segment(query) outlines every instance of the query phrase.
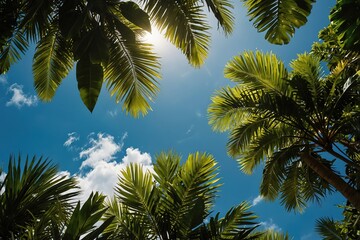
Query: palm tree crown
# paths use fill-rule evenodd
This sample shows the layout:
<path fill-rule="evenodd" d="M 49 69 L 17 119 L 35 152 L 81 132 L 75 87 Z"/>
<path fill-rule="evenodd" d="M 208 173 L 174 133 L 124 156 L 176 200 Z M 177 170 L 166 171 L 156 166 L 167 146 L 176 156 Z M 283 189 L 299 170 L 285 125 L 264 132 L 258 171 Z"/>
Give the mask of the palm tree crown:
<path fill-rule="evenodd" d="M 232 6 L 228 0 L 198 0 L 194 1 L 142 0 L 135 2 L 131 1 L 111 0 L 100 1 L 92 0 L 76 0 L 48 1 L 42 0 L 32 1 L 17 0 L 13 1 L 1 1 L 0 6 L 1 17 L 0 50 L 0 74 L 5 73 L 26 51 L 31 43 L 36 43 L 36 48 L 33 63 L 33 71 L 35 88 L 41 100 L 50 101 L 63 80 L 76 62 L 76 76 L 81 99 L 89 110 L 93 111 L 104 82 L 111 95 L 115 97 L 117 102 L 122 101 L 124 110 L 134 116 L 145 115 L 150 108 L 149 102 L 153 100 L 158 91 L 158 84 L 160 64 L 151 44 L 145 43 L 141 38 L 145 31 L 151 32 L 151 21 L 164 33 L 166 38 L 184 53 L 192 65 L 197 66 L 202 65 L 207 55 L 210 41 L 209 27 L 204 9 L 204 4 L 213 13 L 226 34 L 232 32 L 233 27 Z"/>
<path fill-rule="evenodd" d="M 211 217 L 208 223 L 203 222 L 209 216 L 219 185 L 217 175 L 217 164 L 211 155 L 200 153 L 190 154 L 184 164 L 180 165 L 180 156 L 171 152 L 158 154 L 153 170 L 145 170 L 140 164 L 131 164 L 121 172 L 116 190 L 117 194 L 115 198 L 108 202 L 108 216 L 115 216 L 115 221 L 104 231 L 110 235 L 110 239 L 200 239 L 253 239 L 251 236 L 252 232 L 257 226 L 253 220 L 257 217 L 248 211 L 249 207 L 245 202 L 231 209 L 222 219 L 218 215 Z"/>
<path fill-rule="evenodd" d="M 303 210 L 308 200 L 318 200 L 335 188 L 343 194 L 356 208 L 360 208 L 360 193 L 335 171 L 333 161 L 329 156 L 342 161 L 346 164 L 348 169 L 360 169 L 359 158 L 359 149 L 355 146 L 358 139 L 360 126 L 359 91 L 360 82 L 358 72 L 348 78 L 347 65 L 341 61 L 329 75 L 325 76 L 320 64 L 320 59 L 312 54 L 300 54 L 296 60 L 291 62 L 292 72 L 287 71 L 282 62 L 278 60 L 274 54 L 257 52 L 245 52 L 228 63 L 225 69 L 225 76 L 238 84 L 234 87 L 224 88 L 216 93 L 208 110 L 209 114 L 209 122 L 215 130 L 224 131 L 230 131 L 228 146 L 228 151 L 231 156 L 237 157 L 242 170 L 246 173 L 251 173 L 255 167 L 265 160 L 265 166 L 261 187 L 261 194 L 270 199 L 275 199 L 280 193 L 281 201 L 288 210 L 293 209 Z M 343 152 L 344 147 L 348 153 Z"/>

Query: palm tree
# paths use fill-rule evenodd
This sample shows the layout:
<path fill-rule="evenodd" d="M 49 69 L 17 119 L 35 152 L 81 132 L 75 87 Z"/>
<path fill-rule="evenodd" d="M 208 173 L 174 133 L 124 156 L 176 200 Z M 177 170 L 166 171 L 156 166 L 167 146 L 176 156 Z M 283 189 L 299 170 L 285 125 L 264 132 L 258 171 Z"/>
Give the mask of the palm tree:
<path fill-rule="evenodd" d="M 254 239 L 250 234 L 257 226 L 253 221 L 256 217 L 249 210 L 249 205 L 242 203 L 231 209 L 223 218 L 219 218 L 219 214 L 210 218 L 208 223 L 203 222 L 209 216 L 219 185 L 217 175 L 217 164 L 212 156 L 204 153 L 190 154 L 185 162 L 181 165 L 180 155 L 171 152 L 158 155 L 153 169 L 145 170 L 140 164 L 132 164 L 128 166 L 120 173 L 116 197 L 107 203 L 109 216 L 116 216 L 113 222 L 105 231 L 105 235 L 108 234 L 110 239 L 239 239 Z"/>
<path fill-rule="evenodd" d="M 149 102 L 153 100 L 158 91 L 159 65 L 158 57 L 153 52 L 153 45 L 143 42 L 141 36 L 146 32 L 151 32 L 151 21 L 164 33 L 166 38 L 184 53 L 191 64 L 197 67 L 203 63 L 207 55 L 210 41 L 209 26 L 204 9 L 205 5 L 213 13 L 226 34 L 231 33 L 233 27 L 232 6 L 228 0 L 199 0 L 195 1 L 139 0 L 138 4 L 132 1 L 108 0 L 103 1 L 87 0 L 73 0 L 51 1 L 39 0 L 35 1 L 13 0 L 0 1 L 0 75 L 9 70 L 10 66 L 19 60 L 31 44 L 36 43 L 33 65 L 33 71 L 35 88 L 40 99 L 44 101 L 51 101 L 59 85 L 76 63 L 76 76 L 81 99 L 89 110 L 93 111 L 103 84 L 106 84 L 111 96 L 115 96 L 117 102 L 123 101 L 123 109 L 135 117 L 140 114 L 145 115 L 150 108 Z"/>
<path fill-rule="evenodd" d="M 74 209 L 75 198 L 79 193 L 75 178 L 67 176 L 58 172 L 56 167 L 47 159 L 33 157 L 30 161 L 28 157 L 24 165 L 21 164 L 21 158 L 19 157 L 17 163 L 15 157 L 10 157 L 8 169 L 4 180 L 0 182 L 0 239 L 23 239 L 36 240 L 55 239 L 53 240 L 64 239 L 74 240 L 83 239 L 97 239 L 105 228 L 110 224 L 114 217 L 109 216 L 107 220 L 95 227 L 99 222 L 103 214 L 107 209 L 103 206 L 104 197 L 97 193 L 91 194 L 81 207 L 79 200 Z M 5 174 L 0 171 L 0 175 Z"/>
<path fill-rule="evenodd" d="M 25 234 L 25 229 L 29 226 L 34 225 L 38 219 L 42 218 L 45 213 L 52 213 L 52 216 L 60 220 L 69 214 L 71 207 L 70 203 L 77 194 L 75 179 L 57 175 L 57 171 L 56 167 L 50 164 L 49 160 L 40 158 L 38 161 L 34 156 L 32 159 L 26 158 L 25 165 L 21 166 L 21 157 L 16 161 L 15 157 L 11 156 L 9 162 L 8 169 L 4 181 L 0 183 L 0 236 L 6 239 L 11 239 L 11 237 L 18 238 Z"/>
<path fill-rule="evenodd" d="M 360 209 L 360 193 L 352 181 L 347 181 L 348 177 L 335 169 L 334 161 L 341 161 L 340 167 L 345 166 L 342 172 L 356 172 L 360 170 L 359 148 L 358 143 L 360 124 L 359 94 L 360 80 L 358 72 L 350 76 L 345 62 L 340 62 L 329 75 L 325 76 L 320 64 L 320 59 L 312 54 L 302 54 L 291 63 L 292 71 L 288 72 L 283 63 L 277 59 L 274 54 L 257 52 L 245 52 L 228 63 L 225 69 L 225 75 L 238 85 L 231 87 L 226 87 L 216 93 L 208 110 L 209 114 L 209 122 L 216 131 L 231 131 L 227 147 L 230 155 L 237 158 L 243 172 L 252 173 L 253 169 L 264 160 L 265 164 L 260 190 L 262 195 L 268 199 L 273 200 L 279 195 L 287 210 L 294 209 L 302 210 L 306 205 L 306 201 L 317 201 L 335 189 L 341 193 L 355 208 Z"/>

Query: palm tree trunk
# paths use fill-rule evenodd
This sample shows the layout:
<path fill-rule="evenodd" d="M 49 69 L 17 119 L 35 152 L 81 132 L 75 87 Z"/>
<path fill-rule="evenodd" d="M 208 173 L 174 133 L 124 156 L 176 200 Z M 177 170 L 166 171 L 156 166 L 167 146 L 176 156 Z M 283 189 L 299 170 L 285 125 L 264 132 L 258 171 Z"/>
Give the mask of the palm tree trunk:
<path fill-rule="evenodd" d="M 347 183 L 338 175 L 315 158 L 308 152 L 302 152 L 301 155 L 302 160 L 315 172 L 322 178 L 338 190 L 356 209 L 360 211 L 360 192 L 358 191 Z"/>

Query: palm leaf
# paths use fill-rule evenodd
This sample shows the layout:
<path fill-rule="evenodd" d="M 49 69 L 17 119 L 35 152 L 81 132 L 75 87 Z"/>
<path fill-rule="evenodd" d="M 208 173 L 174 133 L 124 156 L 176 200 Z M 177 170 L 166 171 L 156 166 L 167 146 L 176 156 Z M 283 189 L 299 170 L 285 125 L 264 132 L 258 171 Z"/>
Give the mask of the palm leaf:
<path fill-rule="evenodd" d="M 106 220 L 114 216 L 115 217 L 112 223 L 105 229 L 104 234 L 105 235 L 111 236 L 110 239 L 132 239 L 137 240 L 148 239 L 152 239 L 148 237 L 153 233 L 143 224 L 144 218 L 138 214 L 133 214 L 135 213 L 130 211 L 125 205 L 121 203 L 114 196 L 114 198 L 105 202 L 105 206 L 108 208 L 104 216 L 103 220 Z"/>
<path fill-rule="evenodd" d="M 100 64 L 96 64 L 92 63 L 89 58 L 84 58 L 79 60 L 76 67 L 76 76 L 78 83 L 78 87 L 81 99 L 91 113 L 92 112 L 96 104 L 98 97 L 100 93 L 103 82 L 103 68 Z"/>
<path fill-rule="evenodd" d="M 180 164 L 181 156 L 177 155 L 176 153 L 170 152 L 163 152 L 161 153 L 155 157 L 156 159 L 156 163 L 154 166 L 154 173 L 155 171 L 154 177 L 157 182 L 157 183 L 161 185 L 161 188 L 165 189 L 167 188 L 167 184 L 172 184 L 177 177 L 178 177 L 178 173 L 180 168 Z"/>
<path fill-rule="evenodd" d="M 69 47 L 66 42 L 59 33 L 57 33 L 54 31 L 49 31 L 47 35 L 41 38 L 37 46 L 34 56 L 33 69 L 35 88 L 40 99 L 46 101 L 50 101 L 54 96 L 56 91 L 62 80 L 66 77 L 73 66 L 72 54 L 69 50 Z"/>
<path fill-rule="evenodd" d="M 262 32 L 266 31 L 265 37 L 270 43 L 277 44 L 285 44 L 289 43 L 290 39 L 295 33 L 295 29 L 300 27 L 307 22 L 307 18 L 311 11 L 314 0 L 282 0 L 284 1 L 276 0 L 243 0 L 244 5 L 247 9 L 250 19 L 259 32 Z"/>
<path fill-rule="evenodd" d="M 43 37 L 48 30 L 53 19 L 56 15 L 53 14 L 53 11 L 56 7 L 54 1 L 38 0 L 33 1 L 28 1 L 24 2 L 23 7 L 22 5 L 23 17 L 19 26 L 20 28 L 24 29 L 28 40 L 29 39 L 35 42 Z"/>
<path fill-rule="evenodd" d="M 249 234 L 258 226 L 253 220 L 257 218 L 253 213 L 249 211 L 250 206 L 244 202 L 235 207 L 230 209 L 222 219 L 220 219 L 220 235 L 222 239 L 248 239 Z"/>
<path fill-rule="evenodd" d="M 133 43 L 119 39 L 113 39 L 113 43 L 110 48 L 110 56 L 109 63 L 105 68 L 105 77 L 107 81 L 107 87 L 113 97 L 114 94 L 117 102 L 123 100 L 123 108 L 128 113 L 136 117 L 140 115 L 138 114 L 146 115 L 149 109 L 151 109 L 149 103 L 156 96 L 158 89 L 156 78 L 160 78 L 158 58 L 152 53 L 152 45 L 146 44 L 139 42 Z"/>
<path fill-rule="evenodd" d="M 20 60 L 22 56 L 26 51 L 29 45 L 27 40 L 22 31 L 18 29 L 17 29 L 12 32 L 12 36 L 6 40 L 5 44 L 4 44 L 0 50 L 0 74 L 4 74 L 5 73 L 9 70 L 10 66 Z"/>
<path fill-rule="evenodd" d="M 212 156 L 204 153 L 198 153 L 189 155 L 185 163 L 179 171 L 179 176 L 178 181 L 173 184 L 174 189 L 170 195 L 173 202 L 170 215 L 174 217 L 173 222 L 182 230 L 184 235 L 189 234 L 191 229 L 201 223 L 198 218 L 203 219 L 208 215 L 213 203 L 217 189 L 221 185 L 217 184 L 218 180 L 216 171 L 217 169 L 215 160 Z M 196 210 L 202 209 L 196 214 L 191 214 Z"/>
<path fill-rule="evenodd" d="M 265 166 L 263 172 L 262 181 L 260 187 L 260 191 L 261 195 L 270 200 L 275 200 L 278 195 L 284 180 L 286 176 L 286 167 L 294 160 L 298 159 L 298 155 L 300 148 L 301 150 L 302 145 L 293 144 L 288 147 L 282 148 L 274 152 L 271 157 L 267 158 Z"/>
<path fill-rule="evenodd" d="M 141 165 L 137 164 L 131 164 L 121 171 L 118 185 L 115 189 L 118 197 L 120 201 L 132 211 L 133 211 L 138 215 L 144 218 L 143 225 L 149 229 L 151 229 L 155 235 L 159 235 L 159 230 L 157 225 L 156 216 L 157 206 L 159 203 L 159 192 L 154 183 L 152 174 L 148 171 L 145 171 Z"/>
<path fill-rule="evenodd" d="M 219 22 L 219 24 L 223 29 L 226 35 L 233 31 L 234 19 L 234 18 L 230 9 L 233 9 L 233 6 L 230 1 L 226 0 L 205 0 L 206 3 L 208 7 L 212 12 Z"/>
<path fill-rule="evenodd" d="M 10 157 L 8 169 L 4 183 L 5 191 L 0 196 L 0 202 L 2 206 L 0 210 L 0 235 L 9 237 L 11 232 L 17 236 L 22 233 L 22 229 L 35 224 L 36 220 L 42 217 L 44 213 L 51 209 L 55 205 L 60 204 L 65 207 L 69 207 L 69 205 L 78 192 L 74 191 L 76 188 L 76 183 L 74 178 L 69 178 L 57 175 L 57 168 L 50 164 L 49 160 L 40 158 L 36 159 L 34 156 L 31 160 L 27 158 L 24 166 L 21 165 L 21 158 L 19 157 L 16 164 L 14 157 Z"/>
<path fill-rule="evenodd" d="M 225 77 L 230 79 L 232 81 L 245 84 L 250 87 L 254 89 L 263 89 L 266 91 L 279 92 L 286 91 L 288 85 L 284 80 L 288 75 L 286 70 L 282 61 L 278 60 L 274 54 L 270 53 L 263 53 L 259 51 L 254 52 L 248 51 L 238 56 L 234 57 L 234 59 L 228 62 L 225 68 L 224 73 Z"/>
<path fill-rule="evenodd" d="M 291 240 L 294 239 L 289 237 L 288 233 L 277 232 L 273 230 L 266 230 L 266 231 L 262 233 L 260 237 L 257 239 L 262 240 Z"/>
<path fill-rule="evenodd" d="M 283 183 L 281 187 L 281 204 L 284 205 L 285 209 L 289 211 L 295 209 L 300 212 L 304 210 L 306 206 L 306 202 L 303 196 L 303 191 L 301 181 L 301 161 L 294 161 L 291 165 L 287 166 L 285 170 L 286 176 Z"/>
<path fill-rule="evenodd" d="M 158 1 L 148 0 L 144 0 L 145 4 L 145 9 L 149 14 L 151 19 L 155 21 L 155 25 L 159 28 L 160 31 L 164 31 L 164 35 L 173 44 L 182 51 L 193 66 L 198 67 L 203 64 L 207 55 L 210 41 L 209 32 L 209 26 L 206 21 L 206 15 L 204 14 L 202 6 L 195 1 L 178 1 L 180 0 L 172 1 L 162 0 Z"/>
<path fill-rule="evenodd" d="M 242 122 L 247 121 L 248 117 L 248 111 L 256 104 L 258 96 L 258 91 L 252 91 L 244 87 L 237 86 L 232 88 L 228 87 L 217 91 L 216 95 L 211 98 L 212 102 L 208 108 L 209 122 L 213 129 L 217 131 L 226 131 L 232 128 L 234 128 Z M 246 107 L 244 103 L 245 99 L 248 104 Z M 255 104 L 251 106 L 251 102 Z"/>
<path fill-rule="evenodd" d="M 248 130 L 250 132 L 243 132 L 241 136 L 249 137 L 248 144 L 241 146 L 241 142 L 239 140 L 236 135 L 230 137 L 228 146 L 230 154 L 237 153 L 232 151 L 232 150 L 236 151 L 235 146 L 231 145 L 231 143 L 237 143 L 238 146 L 241 147 L 237 152 L 241 157 L 237 160 L 241 167 L 241 170 L 246 173 L 251 173 L 258 164 L 263 160 L 267 158 L 271 158 L 275 151 L 279 149 L 285 148 L 289 146 L 294 142 L 299 141 L 295 136 L 294 138 L 292 129 L 284 124 L 274 123 L 269 123 L 268 119 L 265 117 L 266 120 L 262 122 L 254 122 L 260 124 L 260 126 L 255 124 L 255 127 L 259 127 L 255 131 L 251 133 L 253 126 L 249 126 L 244 130 Z"/>
<path fill-rule="evenodd" d="M 81 208 L 80 205 L 80 200 L 78 203 L 70 218 L 65 232 L 64 231 L 63 239 L 76 240 L 81 238 L 87 240 L 94 239 L 110 224 L 114 217 L 110 217 L 103 222 L 100 226 L 96 228 L 95 225 L 100 219 L 107 209 L 102 205 L 105 197 L 97 193 L 91 193 L 90 195 Z"/>
<path fill-rule="evenodd" d="M 341 240 L 343 239 L 342 235 L 336 227 L 336 225 L 333 219 L 329 218 L 321 218 L 316 221 L 316 231 L 321 235 L 327 240 L 334 240 L 336 239 Z"/>

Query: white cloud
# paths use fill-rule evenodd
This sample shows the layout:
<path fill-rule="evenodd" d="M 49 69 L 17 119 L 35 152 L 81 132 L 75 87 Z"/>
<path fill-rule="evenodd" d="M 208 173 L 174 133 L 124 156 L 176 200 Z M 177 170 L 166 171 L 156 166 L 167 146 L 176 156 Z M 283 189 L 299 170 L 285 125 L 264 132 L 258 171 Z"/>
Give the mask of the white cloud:
<path fill-rule="evenodd" d="M 97 139 L 90 137 L 89 147 L 81 151 L 79 155 L 81 159 L 85 158 L 81 165 L 80 169 L 86 167 L 90 167 L 94 168 L 99 162 L 108 162 L 114 159 L 114 155 L 120 151 L 123 145 L 122 141 L 121 143 L 116 143 L 114 137 L 108 134 L 98 133 L 97 135 Z"/>
<path fill-rule="evenodd" d="M 151 158 L 150 154 L 146 153 L 141 153 L 139 149 L 137 148 L 130 147 L 126 149 L 126 155 L 127 156 L 123 157 L 122 162 L 126 165 L 130 164 L 131 163 L 139 163 L 144 165 L 145 166 L 151 165 Z"/>
<path fill-rule="evenodd" d="M 7 174 L 4 172 L 3 171 L 0 175 L 0 182 L 1 184 L 4 180 Z M 5 191 L 5 187 L 4 187 L 0 189 L 0 194 L 1 194 Z"/>
<path fill-rule="evenodd" d="M 24 105 L 29 106 L 36 106 L 38 101 L 37 97 L 35 96 L 29 95 L 31 96 L 26 95 L 23 91 L 23 86 L 15 83 L 9 87 L 8 91 L 12 92 L 13 94 L 12 98 L 6 103 L 6 106 L 11 106 L 13 105 L 19 108 L 23 107 Z"/>
<path fill-rule="evenodd" d="M 139 163 L 143 165 L 144 169 L 152 171 L 153 167 L 150 154 L 146 153 L 143 153 L 137 148 L 130 147 L 126 149 L 126 155 L 120 160 L 118 160 L 117 154 L 122 150 L 127 133 L 123 135 L 120 141 L 116 141 L 114 136 L 108 134 L 99 133 L 97 134 L 89 134 L 89 142 L 79 153 L 80 159 L 83 160 L 78 173 L 74 175 L 78 179 L 78 184 L 82 192 L 79 199 L 83 202 L 87 199 L 91 192 L 97 191 L 111 197 L 114 195 L 114 188 L 118 182 L 118 177 L 122 169 L 124 169 L 129 163 Z"/>
<path fill-rule="evenodd" d="M 262 201 L 263 201 L 264 197 L 263 199 L 263 196 L 260 195 L 258 196 L 252 200 L 252 206 L 256 206 L 258 204 Z"/>
<path fill-rule="evenodd" d="M 110 197 L 114 196 L 114 189 L 118 182 L 118 177 L 122 169 L 124 169 L 128 164 L 133 163 L 139 163 L 143 165 L 145 171 L 148 170 L 152 171 L 153 168 L 150 155 L 147 153 L 141 153 L 139 149 L 133 148 L 126 148 L 126 154 L 123 158 L 121 162 L 114 161 L 108 162 L 102 160 L 91 166 L 91 170 L 85 174 L 81 174 L 77 175 L 78 182 L 82 192 L 80 199 L 83 201 L 87 199 L 91 192 L 97 191 L 102 193 Z"/>
<path fill-rule="evenodd" d="M 64 143 L 63 145 L 66 147 L 70 147 L 74 142 L 79 140 L 80 139 L 79 135 L 75 132 L 70 132 L 72 133 L 68 133 L 68 138 Z"/>
<path fill-rule="evenodd" d="M 197 111 L 196 114 L 197 117 L 200 118 L 203 116 L 201 112 L 199 111 Z"/>
<path fill-rule="evenodd" d="M 6 85 L 7 83 L 7 79 L 5 75 L 0 75 L 0 84 Z"/>
<path fill-rule="evenodd" d="M 278 225 L 273 222 L 273 219 L 269 219 L 269 221 L 260 222 L 260 225 L 267 230 L 279 231 L 283 231 L 282 230 Z"/>

